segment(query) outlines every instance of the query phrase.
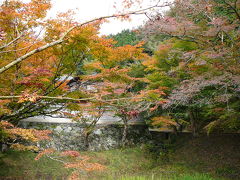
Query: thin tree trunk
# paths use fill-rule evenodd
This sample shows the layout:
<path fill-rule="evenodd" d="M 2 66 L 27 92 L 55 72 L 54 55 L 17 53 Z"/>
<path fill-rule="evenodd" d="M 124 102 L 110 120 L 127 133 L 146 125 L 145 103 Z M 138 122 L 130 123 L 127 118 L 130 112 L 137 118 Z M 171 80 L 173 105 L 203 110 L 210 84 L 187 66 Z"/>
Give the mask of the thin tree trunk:
<path fill-rule="evenodd" d="M 122 146 L 125 147 L 127 143 L 127 139 L 128 129 L 128 122 L 126 118 L 125 117 L 123 121 L 124 125 L 124 126 L 122 138 Z"/>
<path fill-rule="evenodd" d="M 84 146 L 85 150 L 88 150 L 89 146 L 89 135 L 91 134 L 87 133 L 86 132 L 84 139 Z"/>
<path fill-rule="evenodd" d="M 191 125 L 191 129 L 192 131 L 193 137 L 197 137 L 199 135 L 197 125 L 197 117 L 194 116 L 194 110 L 190 109 L 188 113 L 189 115 Z"/>

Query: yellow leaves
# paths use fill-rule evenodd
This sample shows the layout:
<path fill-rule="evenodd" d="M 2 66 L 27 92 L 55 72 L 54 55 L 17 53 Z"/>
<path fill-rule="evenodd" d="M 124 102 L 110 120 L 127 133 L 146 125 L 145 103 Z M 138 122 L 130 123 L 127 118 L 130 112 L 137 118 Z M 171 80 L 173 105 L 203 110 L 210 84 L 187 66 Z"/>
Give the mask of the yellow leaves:
<path fill-rule="evenodd" d="M 155 57 L 149 57 L 145 59 L 142 64 L 147 67 L 146 70 L 146 71 L 148 70 L 152 70 L 159 69 L 155 66 L 157 65 L 157 61 Z"/>
<path fill-rule="evenodd" d="M 11 111 L 12 110 L 8 109 L 7 104 L 11 102 L 10 100 L 0 100 L 0 115 L 3 114 L 7 113 L 11 113 Z"/>
<path fill-rule="evenodd" d="M 129 70 L 128 68 L 120 69 L 120 68 L 116 66 L 117 67 L 107 69 L 107 68 L 102 69 L 101 73 L 100 73 L 93 75 L 86 76 L 83 78 L 90 80 L 106 80 L 110 82 L 127 82 L 129 83 L 134 81 L 135 80 L 126 74 L 130 71 Z"/>
<path fill-rule="evenodd" d="M 12 139 L 18 139 L 16 138 L 21 137 L 21 139 L 28 140 L 28 141 L 37 142 L 38 140 L 38 139 L 34 134 L 34 130 L 32 129 L 28 129 L 16 128 L 12 128 L 14 129 L 9 129 L 5 131 L 9 134 L 10 134 Z"/>
<path fill-rule="evenodd" d="M 143 50 L 144 49 L 140 47 L 144 44 L 141 42 L 134 46 L 128 45 L 127 45 L 120 47 L 114 48 L 113 47 L 112 52 L 109 58 L 111 62 L 112 61 L 121 62 L 131 60 L 141 60 L 146 58 L 148 56 L 142 52 Z"/>
<path fill-rule="evenodd" d="M 84 65 L 84 68 L 88 70 L 88 71 L 95 70 L 102 70 L 103 69 L 102 64 L 102 63 L 98 61 L 93 61 L 95 62 L 88 63 Z"/>
<path fill-rule="evenodd" d="M 100 116 L 102 114 L 93 110 L 96 110 L 94 109 L 88 109 L 88 115 L 90 115 L 96 117 Z"/>
<path fill-rule="evenodd" d="M 26 145 L 18 143 L 14 143 L 14 142 L 27 141 L 35 142 L 43 140 L 47 140 L 50 139 L 49 134 L 52 132 L 48 130 L 44 130 L 28 129 L 18 128 L 14 127 L 14 125 L 6 121 L 0 121 L 1 142 L 8 144 L 8 143 L 11 144 L 11 148 L 21 151 L 31 150 L 36 151 L 38 151 L 38 147 L 37 147 L 33 145 Z"/>
<path fill-rule="evenodd" d="M 175 126 L 178 124 L 169 116 L 160 116 L 152 118 L 152 122 L 151 124 L 155 126 L 159 126 L 163 125 L 170 126 Z"/>
<path fill-rule="evenodd" d="M 11 148 L 19 151 L 29 151 L 27 150 L 38 151 L 39 149 L 39 148 L 35 146 L 26 146 L 21 144 L 15 143 L 17 144 L 13 144 L 9 147 Z"/>
<path fill-rule="evenodd" d="M 36 93 L 30 94 L 28 90 L 24 92 L 19 99 L 18 103 L 21 103 L 26 101 L 35 102 L 37 101 L 38 97 L 38 95 Z"/>
<path fill-rule="evenodd" d="M 147 58 L 147 55 L 143 53 L 143 48 L 140 47 L 145 43 L 141 42 L 134 46 L 128 45 L 127 45 L 120 47 L 114 47 L 115 41 L 111 39 L 97 38 L 91 44 L 91 53 L 98 63 L 100 63 L 102 67 L 106 66 L 107 67 L 113 67 L 118 65 L 123 62 L 131 60 L 141 60 Z M 98 64 L 98 68 L 100 67 Z"/>
<path fill-rule="evenodd" d="M 0 129 L 2 129 L 8 136 L 8 138 L 13 140 L 18 139 L 35 142 L 43 140 L 48 140 L 50 139 L 49 134 L 52 132 L 49 130 L 44 130 L 28 129 L 18 128 L 14 127 L 14 125 L 6 121 L 0 121 Z"/>

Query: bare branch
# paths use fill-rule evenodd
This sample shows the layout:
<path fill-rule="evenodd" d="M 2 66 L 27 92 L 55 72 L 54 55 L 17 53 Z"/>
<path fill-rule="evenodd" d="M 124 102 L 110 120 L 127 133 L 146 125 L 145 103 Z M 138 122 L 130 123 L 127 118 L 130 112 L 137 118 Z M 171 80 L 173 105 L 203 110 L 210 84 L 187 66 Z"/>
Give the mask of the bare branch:
<path fill-rule="evenodd" d="M 122 100 L 138 99 L 143 99 L 141 98 L 132 97 L 124 98 L 108 99 L 109 100 L 98 99 L 94 97 L 90 98 L 79 98 L 81 99 L 66 97 L 59 97 L 43 96 L 37 96 L 38 99 L 42 99 L 57 100 L 61 100 L 74 101 L 78 101 L 97 100 L 101 102 L 108 102 Z M 17 99 L 22 98 L 22 96 L 0 96 L 0 99 Z"/>
<path fill-rule="evenodd" d="M 37 98 L 42 99 L 58 100 L 62 100 L 77 101 L 81 101 L 92 100 L 96 98 L 84 98 L 78 99 L 66 97 L 59 97 L 43 96 L 37 96 Z M 17 99 L 22 98 L 22 96 L 0 96 L 0 99 Z"/>
<path fill-rule="evenodd" d="M 23 36 L 23 33 L 21 34 L 17 37 L 8 43 L 0 47 L 0 51 L 1 50 L 9 46 L 18 40 Z"/>

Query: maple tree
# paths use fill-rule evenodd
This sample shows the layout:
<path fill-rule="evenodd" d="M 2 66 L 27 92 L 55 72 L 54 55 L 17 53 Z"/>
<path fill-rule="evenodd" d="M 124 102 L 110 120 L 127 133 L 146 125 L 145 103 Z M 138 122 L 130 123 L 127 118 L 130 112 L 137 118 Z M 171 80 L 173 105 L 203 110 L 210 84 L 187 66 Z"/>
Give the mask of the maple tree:
<path fill-rule="evenodd" d="M 30 150 L 39 151 L 35 146 L 26 146 L 26 141 L 30 141 L 34 142 L 49 139 L 50 131 L 41 131 L 33 129 L 26 129 L 15 127 L 24 118 L 40 115 L 51 115 L 65 108 L 72 110 L 76 110 L 80 113 L 72 115 L 68 114 L 72 118 L 85 124 L 84 134 L 86 147 L 88 147 L 88 138 L 105 109 L 105 105 L 120 108 L 114 103 L 117 99 L 134 99 L 123 92 L 121 88 L 116 87 L 119 82 L 126 84 L 141 80 L 138 78 L 132 77 L 127 74 L 131 69 L 127 66 L 143 59 L 148 55 L 143 54 L 142 41 L 133 46 L 129 45 L 115 47 L 116 41 L 98 35 L 99 26 L 106 18 L 117 17 L 124 19 L 128 19 L 130 14 L 145 14 L 147 10 L 163 6 L 158 4 L 141 10 L 120 13 L 113 15 L 98 18 L 82 23 L 74 21 L 71 17 L 71 12 L 61 14 L 55 19 L 46 19 L 46 15 L 51 6 L 50 0 L 33 0 L 27 3 L 20 1 L 10 0 L 4 2 L 1 6 L 0 15 L 1 19 L 0 24 L 0 92 L 1 90 L 0 103 L 1 108 L 0 115 L 0 130 L 1 144 L 6 144 L 19 150 Z M 76 179 L 79 170 L 84 171 L 101 170 L 105 168 L 100 164 L 87 162 L 90 158 L 81 156 L 76 152 L 72 151 L 63 152 L 54 156 L 50 156 L 55 150 L 44 150 L 35 159 L 39 159 L 42 155 L 46 155 L 50 158 L 64 163 L 67 168 L 72 168 L 76 169 L 70 178 Z M 89 92 L 79 86 L 75 89 L 71 87 L 71 80 L 68 79 L 77 76 L 76 82 L 85 83 L 91 83 L 95 82 L 102 83 L 104 87 L 108 83 L 109 90 L 100 89 L 103 86 L 98 86 L 96 92 Z M 128 118 L 135 116 L 136 112 L 132 109 L 126 112 L 121 110 L 122 114 Z M 74 160 L 70 162 L 64 162 L 64 156 L 71 156 Z M 126 7 L 131 7 L 132 1 L 126 1 Z M 123 136 L 123 143 L 125 143 L 126 135 L 126 127 Z M 85 118 L 82 112 L 86 112 L 91 118 Z M 129 105 L 125 103 L 121 107 Z M 111 94 L 106 93 L 110 90 Z M 35 31 L 40 28 L 39 32 Z M 126 121 L 123 123 L 127 126 Z"/>
<path fill-rule="evenodd" d="M 2 61 L 0 73 L 1 75 L 1 84 L 5 84 L 1 87 L 2 93 L 1 99 L 16 99 L 22 97 L 15 106 L 13 103 L 10 109 L 19 109 L 18 113 L 5 113 L 0 119 L 15 121 L 31 116 L 42 114 L 50 114 L 44 110 L 55 103 L 45 101 L 53 98 L 57 96 L 61 96 L 66 93 L 66 86 L 68 78 L 76 74 L 76 67 L 81 66 L 82 62 L 90 57 L 95 58 L 103 58 L 102 56 L 107 49 L 109 54 L 107 58 L 111 59 L 118 57 L 117 61 L 121 61 L 121 54 L 124 49 L 118 48 L 118 50 L 106 46 L 111 46 L 111 43 L 97 35 L 100 23 L 106 18 L 117 17 L 124 18 L 132 14 L 143 14 L 147 11 L 155 7 L 163 7 L 158 4 L 141 10 L 112 15 L 98 18 L 82 23 L 74 21 L 70 16 L 71 12 L 59 15 L 57 19 L 45 20 L 47 10 L 51 7 L 50 1 L 32 1 L 28 3 L 24 3 L 20 1 L 7 1 L 1 5 L 1 15 L 3 18 L 1 29 L 1 58 L 7 59 Z M 35 28 L 41 28 L 43 32 L 36 34 Z M 2 102 L 3 109 L 7 109 L 8 103 Z M 63 81 L 61 78 L 62 74 L 67 76 Z M 130 2 L 126 1 L 127 6 L 130 6 Z M 131 53 L 135 50 L 133 49 L 128 51 Z M 7 29 L 14 25 L 15 28 Z M 37 101 L 40 106 L 35 106 Z M 59 102 L 61 98 L 56 98 Z M 31 102 L 24 101 L 29 99 Z M 4 75 L 8 78 L 2 78 Z M 111 55 L 114 53 L 119 55 Z M 22 91 L 25 91 L 22 96 Z"/>
<path fill-rule="evenodd" d="M 20 120 L 29 117 L 40 115 L 51 115 L 64 108 L 72 108 L 72 103 L 81 103 L 98 97 L 91 97 L 92 95 L 83 91 L 75 91 L 70 88 L 71 84 L 69 78 L 83 74 L 83 65 L 89 71 L 92 67 L 106 74 L 105 79 L 109 79 L 119 78 L 129 81 L 133 79 L 125 74 L 129 68 L 117 68 L 125 65 L 130 61 L 141 58 L 145 56 L 141 48 L 142 43 L 132 46 L 128 45 L 121 47 L 114 47 L 115 41 L 98 36 L 99 25 L 108 18 L 117 17 L 115 18 L 126 19 L 131 15 L 146 14 L 147 11 L 156 8 L 168 6 L 165 4 L 161 4 L 158 2 L 153 6 L 134 11 L 122 12 L 112 15 L 98 18 L 81 23 L 74 20 L 74 13 L 70 11 L 66 13 L 59 14 L 56 19 L 47 19 L 46 15 L 51 6 L 50 0 L 33 0 L 29 2 L 24 2 L 16 0 L 6 0 L 1 5 L 1 9 L 0 14 L 1 18 L 0 25 L 0 56 L 1 60 L 0 65 L 0 92 L 1 90 L 0 103 L 1 108 L 0 117 L 1 121 L 7 121 L 17 125 Z M 134 1 L 124 1 L 125 9 L 131 8 Z M 95 78 L 102 76 L 98 74 Z M 92 78 L 90 74 L 88 79 Z M 98 122 L 94 121 L 93 125 Z"/>
<path fill-rule="evenodd" d="M 95 85 L 93 90 L 97 100 L 105 104 L 106 110 L 112 112 L 117 116 L 121 118 L 123 124 L 122 143 L 124 147 L 127 143 L 127 139 L 129 123 L 132 120 L 139 118 L 140 113 L 151 110 L 152 111 L 156 109 L 160 104 L 164 103 L 164 99 L 162 98 L 163 92 L 161 89 L 156 90 L 152 90 L 132 91 L 136 83 L 141 82 L 145 82 L 146 80 L 145 78 L 141 78 L 133 77 L 129 74 L 130 69 L 125 66 L 130 66 L 135 60 L 130 61 L 126 59 L 127 63 L 121 66 L 117 66 L 113 68 L 105 68 L 101 67 L 101 71 L 96 74 L 84 77 L 88 79 L 95 82 Z M 94 70 L 99 70 L 100 62 L 98 62 L 98 67 Z M 147 54 L 142 54 L 144 58 Z M 94 61 L 92 65 L 96 64 Z M 86 65 L 89 67 L 89 64 Z"/>
<path fill-rule="evenodd" d="M 162 122 L 170 120 L 174 122 L 181 121 L 190 125 L 192 132 L 196 135 L 201 131 L 203 127 L 209 132 L 214 130 L 227 131 L 235 131 L 239 129 L 239 110 L 237 107 L 239 97 L 239 93 L 238 89 L 239 85 L 239 64 L 238 60 L 239 54 L 239 0 L 228 0 L 194 1 L 189 0 L 185 1 L 176 1 L 173 7 L 165 14 L 158 14 L 150 18 L 143 30 L 144 34 L 150 36 L 161 35 L 166 37 L 159 43 L 159 47 L 152 58 L 147 59 L 144 63 L 149 74 L 147 77 L 151 82 L 149 88 L 168 87 L 164 92 L 167 93 L 167 97 L 168 102 L 158 112 L 163 115 L 170 115 L 172 119 L 166 118 L 162 118 Z M 156 117 L 155 121 L 160 119 Z M 219 108 L 222 110 L 220 114 Z"/>

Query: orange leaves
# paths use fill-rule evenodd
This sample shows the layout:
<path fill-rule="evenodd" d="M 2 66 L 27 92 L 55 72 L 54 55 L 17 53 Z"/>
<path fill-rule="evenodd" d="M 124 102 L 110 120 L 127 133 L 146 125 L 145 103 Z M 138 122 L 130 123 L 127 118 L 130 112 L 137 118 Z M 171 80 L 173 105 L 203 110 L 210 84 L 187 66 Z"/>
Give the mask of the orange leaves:
<path fill-rule="evenodd" d="M 127 45 L 120 47 L 115 48 L 111 51 L 113 51 L 111 54 L 110 59 L 119 62 L 125 61 L 130 59 L 135 60 L 140 60 L 146 57 L 147 55 L 143 53 L 142 54 L 143 48 L 140 47 L 143 45 L 143 42 L 141 42 L 134 46 L 128 45 Z"/>
<path fill-rule="evenodd" d="M 147 55 L 142 52 L 143 50 L 144 49 L 140 47 L 143 45 L 143 42 L 141 42 L 134 46 L 128 45 L 127 45 L 120 47 L 114 48 L 112 51 L 110 58 L 112 60 L 116 60 L 114 61 L 121 62 L 126 61 L 131 59 L 132 60 L 139 60 L 143 59 L 147 57 Z"/>
<path fill-rule="evenodd" d="M 12 124 L 6 121 L 0 121 L 0 128 L 4 130 L 8 135 L 9 138 L 12 139 L 20 139 L 35 142 L 37 141 L 46 140 L 50 139 L 49 134 L 52 132 L 49 130 L 43 130 L 29 129 L 17 128 Z"/>
<path fill-rule="evenodd" d="M 159 89 L 149 90 L 143 90 L 135 97 L 138 99 L 145 99 L 151 101 L 151 100 L 156 101 L 160 101 L 164 100 L 162 98 L 163 95 L 166 95 L 160 87 Z"/>
<path fill-rule="evenodd" d="M 75 180 L 79 179 L 79 172 L 75 170 L 68 178 L 68 180 Z"/>
<path fill-rule="evenodd" d="M 78 160 L 75 162 L 66 163 L 64 164 L 65 168 L 73 168 L 86 171 L 96 171 L 96 170 L 100 171 L 105 169 L 105 166 L 102 165 L 98 163 L 92 163 L 88 162 L 90 159 L 90 157 L 86 156 L 80 156 Z"/>
<path fill-rule="evenodd" d="M 101 171 L 105 169 L 106 167 L 98 163 L 90 162 L 89 163 L 90 157 L 84 155 L 80 155 L 80 153 L 76 151 L 66 151 L 59 153 L 58 151 L 57 153 L 55 149 L 49 148 L 51 149 L 46 149 L 39 153 L 35 158 L 35 160 L 38 160 L 45 155 L 49 157 L 50 159 L 55 160 L 59 162 L 63 163 L 65 168 L 71 168 L 75 169 L 68 179 L 72 179 L 73 180 L 78 179 L 79 176 L 78 176 L 80 172 L 85 171 L 89 172 L 94 171 Z"/>
<path fill-rule="evenodd" d="M 134 46 L 128 45 L 127 45 L 120 47 L 113 47 L 116 42 L 111 39 L 98 38 L 93 42 L 91 44 L 91 53 L 96 61 L 94 61 L 90 64 L 98 62 L 98 67 L 96 68 L 103 67 L 108 67 L 112 68 L 116 66 L 118 66 L 122 63 L 127 62 L 130 60 L 141 60 L 147 57 L 147 55 L 142 52 L 144 50 L 140 47 L 143 45 L 143 41 Z"/>
<path fill-rule="evenodd" d="M 38 23 L 36 21 L 41 19 L 45 17 L 48 9 L 50 9 L 51 5 L 50 4 L 50 0 L 32 0 L 28 3 L 24 3 L 20 1 L 10 0 L 11 1 L 7 1 L 7 5 L 4 4 L 6 3 L 2 3 L 1 8 L 0 18 L 3 19 L 3 24 L 8 25 L 9 25 L 10 22 L 14 22 L 15 19 L 18 19 L 17 24 L 19 29 L 25 26 L 27 26 L 30 28 L 34 26 L 37 26 Z M 7 26 L 3 26 L 1 27 L 5 27 Z"/>
<path fill-rule="evenodd" d="M 56 149 L 48 148 L 50 149 L 46 149 L 39 153 L 38 154 L 35 158 L 35 160 L 38 160 L 43 156 L 47 154 L 51 154 L 56 151 L 54 150 Z"/>
<path fill-rule="evenodd" d="M 52 133 L 50 130 L 39 130 L 33 129 L 33 133 L 36 138 L 37 136 L 37 141 L 48 140 L 50 140 L 51 139 L 49 135 Z"/>
<path fill-rule="evenodd" d="M 111 68 L 107 69 L 107 68 L 102 69 L 101 73 L 100 73 L 93 75 L 85 76 L 85 79 L 92 80 L 106 80 L 110 82 L 129 82 L 133 81 L 131 77 L 127 75 L 127 72 L 129 72 L 129 69 L 127 68 L 121 69 L 118 67 L 113 67 L 115 68 Z"/>
<path fill-rule="evenodd" d="M 65 81 L 60 81 L 55 84 L 60 88 L 58 89 L 60 89 L 64 91 L 68 91 L 69 90 L 69 86 L 66 84 L 70 81 L 67 80 Z"/>
<path fill-rule="evenodd" d="M 149 57 L 145 59 L 142 64 L 147 67 L 146 70 L 152 70 L 159 69 L 155 66 L 157 65 L 157 61 L 156 58 L 152 57 Z"/>
<path fill-rule="evenodd" d="M 66 156 L 73 157 L 79 157 L 80 155 L 80 153 L 76 151 L 65 151 L 59 154 L 62 156 Z"/>
<path fill-rule="evenodd" d="M 38 100 L 38 95 L 36 93 L 30 94 L 29 91 L 25 91 L 21 96 L 19 99 L 18 103 L 22 103 L 26 101 L 35 102 L 36 102 L 37 98 Z"/>
<path fill-rule="evenodd" d="M 102 98 L 107 99 L 110 97 L 119 96 L 125 93 L 126 93 L 127 88 L 131 85 L 125 83 L 121 83 L 121 82 L 122 81 L 114 82 L 105 81 L 100 84 L 98 84 L 98 87 L 96 87 L 98 91 L 97 96 L 97 98 L 101 100 Z"/>
<path fill-rule="evenodd" d="M 160 125 L 175 126 L 178 124 L 169 116 L 159 116 L 157 117 L 152 118 L 152 122 L 153 120 L 152 125 L 156 126 L 155 125 L 159 126 Z"/>
<path fill-rule="evenodd" d="M 70 179 L 74 179 L 72 180 L 78 179 L 79 170 L 80 172 L 85 171 L 89 172 L 94 171 L 101 171 L 105 169 L 106 169 L 106 167 L 98 163 L 87 162 L 90 160 L 90 157 L 86 156 L 79 156 L 75 161 L 67 163 L 64 163 L 64 167 L 67 168 L 72 168 L 76 169 L 69 178 Z"/>
<path fill-rule="evenodd" d="M 5 128 L 3 129 L 10 128 L 14 127 L 14 125 L 6 121 L 0 121 L 0 128 Z"/>
<path fill-rule="evenodd" d="M 84 68 L 88 70 L 88 71 L 101 70 L 103 69 L 102 64 L 102 63 L 98 61 L 93 61 L 95 62 L 88 63 L 84 65 Z"/>
<path fill-rule="evenodd" d="M 32 26 L 36 26 L 35 20 L 42 17 L 44 13 L 43 11 L 47 9 L 46 5 L 50 4 L 48 0 L 31 1 L 30 3 L 23 3 L 20 1 L 15 1 L 11 0 L 7 1 L 7 5 L 4 3 L 1 4 L 0 20 L 1 18 L 0 25 L 1 29 L 4 33 L 4 37 L 0 44 L 4 48 L 1 48 L 0 56 L 0 66 L 2 67 L 10 63 L 14 60 L 24 55 L 28 52 L 40 46 L 46 44 L 36 36 L 37 33 L 32 30 Z M 33 87 L 37 88 L 42 87 L 46 84 L 49 78 L 53 74 L 49 74 L 53 67 L 53 63 L 49 50 L 38 53 L 30 57 L 25 61 L 15 66 L 11 69 L 2 74 L 0 78 L 0 84 L 2 85 L 0 88 L 1 95 L 18 94 L 19 92 L 14 92 L 15 88 L 22 85 L 28 86 L 28 88 Z M 40 20 L 36 22 L 41 26 Z M 47 75 L 46 70 L 49 70 Z"/>
<path fill-rule="evenodd" d="M 74 168 L 84 170 L 89 172 L 90 171 L 96 171 L 96 170 L 100 171 L 105 169 L 106 168 L 102 165 L 98 163 L 90 163 L 85 161 L 89 159 L 84 160 L 86 159 L 79 161 L 80 162 L 70 163 L 66 163 L 65 166 L 67 168 Z"/>
<path fill-rule="evenodd" d="M 42 130 L 30 129 L 16 128 L 12 128 L 10 129 L 6 129 L 6 132 L 10 135 L 11 139 L 21 139 L 29 141 L 35 142 L 43 140 L 48 140 L 50 139 L 49 134 L 52 132 L 49 130 Z"/>
<path fill-rule="evenodd" d="M 12 124 L 6 121 L 0 121 L 0 127 L 1 137 L 1 141 L 7 144 L 11 144 L 11 146 L 10 147 L 21 151 L 30 150 L 32 150 L 37 151 L 38 149 L 36 146 L 32 145 L 25 145 L 18 143 L 11 143 L 16 141 L 18 142 L 23 141 L 37 142 L 43 140 L 48 140 L 50 139 L 49 134 L 52 132 L 49 130 L 43 130 L 29 129 L 17 128 Z"/>

